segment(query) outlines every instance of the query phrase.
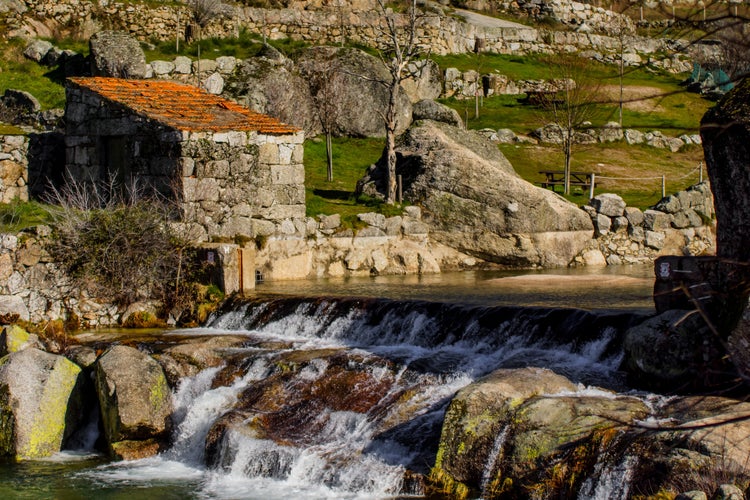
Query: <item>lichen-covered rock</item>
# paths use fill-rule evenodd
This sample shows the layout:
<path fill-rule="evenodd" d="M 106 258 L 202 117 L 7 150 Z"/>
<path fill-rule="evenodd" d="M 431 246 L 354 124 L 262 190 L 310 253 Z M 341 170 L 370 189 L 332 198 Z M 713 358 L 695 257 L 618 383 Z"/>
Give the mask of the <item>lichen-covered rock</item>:
<path fill-rule="evenodd" d="M 90 37 L 90 49 L 92 69 L 92 74 L 96 76 L 102 76 L 124 78 L 145 78 L 148 70 L 144 53 L 138 41 L 127 32 L 123 31 L 102 31 Z"/>
<path fill-rule="evenodd" d="M 18 325 L 9 325 L 4 327 L 0 335 L 0 357 L 4 356 L 11 353 L 19 351 L 28 347 L 39 347 L 38 337 L 36 335 L 30 334 Z"/>
<path fill-rule="evenodd" d="M 590 218 L 585 212 L 549 190 L 536 187 L 520 178 L 494 143 L 477 133 L 456 128 L 444 123 L 426 120 L 416 123 L 402 135 L 397 146 L 397 174 L 402 175 L 404 198 L 413 204 L 422 206 L 423 222 L 429 226 L 431 237 L 442 244 L 481 259 L 507 265 L 524 266 L 567 266 L 589 241 L 593 233 L 593 226 Z M 358 191 L 374 196 L 382 196 L 385 184 L 383 158 L 369 169 L 367 176 L 358 182 Z"/>
<path fill-rule="evenodd" d="M 80 417 L 80 367 L 63 357 L 32 348 L 28 348 L 8 355 L 0 359 L 0 453 L 18 460 L 43 458 L 60 451 L 66 438 L 71 435 Z"/>
<path fill-rule="evenodd" d="M 459 391 L 451 402 L 445 415 L 436 466 L 454 480 L 464 484 L 478 486 L 481 481 L 481 474 L 492 450 L 494 441 L 509 419 L 511 410 L 535 394 L 575 391 L 575 385 L 565 378 L 545 369 L 527 368 L 516 370 L 499 370 Z"/>
<path fill-rule="evenodd" d="M 140 441 L 165 437 L 170 430 L 171 424 L 170 417 L 172 409 L 171 394 L 162 368 L 153 358 L 135 348 L 124 346 L 114 346 L 101 355 L 95 366 L 95 381 L 101 410 L 105 436 L 110 445 L 122 441 Z"/>
<path fill-rule="evenodd" d="M 580 489 L 582 472 L 592 473 L 602 441 L 613 441 L 620 431 L 616 422 L 632 422 L 649 414 L 647 406 L 636 398 L 616 396 L 601 390 L 599 394 L 577 393 L 577 387 L 565 378 L 546 369 L 525 368 L 499 370 L 461 390 L 451 402 L 445 417 L 432 480 L 458 496 L 480 494 L 489 498 L 503 490 L 510 498 L 521 498 L 533 488 L 544 488 L 546 493 L 557 493 L 556 497 L 570 497 L 571 490 Z M 561 461 L 557 473 L 550 465 L 551 460 Z"/>

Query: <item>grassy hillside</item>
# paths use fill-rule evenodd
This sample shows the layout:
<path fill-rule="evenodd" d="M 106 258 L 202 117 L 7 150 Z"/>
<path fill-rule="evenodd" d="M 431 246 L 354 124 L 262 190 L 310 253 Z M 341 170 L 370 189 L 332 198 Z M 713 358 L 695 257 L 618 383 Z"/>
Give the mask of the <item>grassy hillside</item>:
<path fill-rule="evenodd" d="M 355 184 L 368 166 L 379 158 L 384 144 L 381 139 L 337 139 L 334 143 L 334 182 L 325 181 L 325 155 L 323 143 L 310 140 L 306 143 L 306 159 L 308 215 L 340 213 L 349 221 L 354 221 L 357 213 L 371 210 L 393 212 L 399 208 L 384 206 L 372 200 L 356 200 L 353 195 Z M 678 84 L 684 76 L 659 73 L 642 68 L 627 70 L 624 79 L 626 101 L 623 118 L 623 127 L 645 131 L 658 130 L 672 136 L 697 132 L 700 118 L 712 103 L 686 91 Z M 645 147 L 611 144 L 578 148 L 574 151 L 573 168 L 602 176 L 638 178 L 667 176 L 667 192 L 686 187 L 697 179 L 696 168 L 702 159 L 702 151 L 698 146 L 676 153 Z M 3 54 L 0 64 L 0 93 L 9 88 L 25 89 L 37 97 L 45 109 L 64 106 L 64 79 L 61 70 L 46 68 L 23 58 L 24 42 L 12 40 L 0 42 Z M 527 134 L 547 121 L 537 107 L 520 103 L 517 96 L 498 95 L 483 99 L 479 115 L 475 117 L 473 100 L 445 99 L 444 103 L 458 111 L 470 129 L 509 128 L 518 133 Z M 506 75 L 512 79 L 551 79 L 548 56 L 479 55 L 469 54 L 434 57 L 443 69 L 450 67 Z M 540 170 L 562 166 L 562 155 L 556 147 L 539 145 L 504 145 L 500 147 L 522 177 L 531 182 L 541 182 Z M 590 66 L 591 75 L 600 81 L 606 97 L 601 102 L 594 126 L 618 119 L 619 82 L 616 67 L 595 63 Z M 255 35 L 243 32 L 236 38 L 202 40 L 201 57 L 209 59 L 228 54 L 242 59 L 256 54 L 261 46 Z M 601 181 L 599 189 L 619 192 L 630 204 L 645 207 L 659 201 L 661 181 Z M 150 44 L 146 50 L 147 60 L 174 58 L 177 53 L 172 42 Z M 54 40 L 55 45 L 86 54 L 88 44 L 80 41 Z M 304 45 L 293 41 L 272 42 L 280 50 L 291 54 Z M 181 45 L 179 54 L 196 58 L 197 44 Z M 587 201 L 582 193 L 574 193 L 570 199 L 578 204 Z"/>

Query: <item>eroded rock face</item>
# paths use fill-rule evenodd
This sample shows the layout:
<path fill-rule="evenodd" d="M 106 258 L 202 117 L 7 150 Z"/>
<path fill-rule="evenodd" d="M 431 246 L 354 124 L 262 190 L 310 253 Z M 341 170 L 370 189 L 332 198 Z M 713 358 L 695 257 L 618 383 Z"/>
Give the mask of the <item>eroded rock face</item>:
<path fill-rule="evenodd" d="M 511 165 L 493 143 L 477 133 L 456 128 L 444 123 L 425 120 L 414 124 L 400 139 L 397 148 L 398 161 L 397 174 L 403 176 L 404 199 L 423 208 L 423 220 L 431 226 L 430 234 L 436 241 L 463 252 L 489 261 L 511 266 L 566 266 L 584 247 L 593 234 L 593 226 L 587 214 L 551 191 L 535 187 L 518 176 Z M 384 189 L 383 167 L 375 166 L 368 171 L 368 176 L 360 181 L 358 189 L 369 195 L 380 196 Z"/>
<path fill-rule="evenodd" d="M 270 115 L 284 122 L 303 129 L 307 135 L 318 135 L 320 128 L 308 84 L 292 62 L 277 51 L 270 49 L 260 56 L 248 59 L 242 62 L 231 76 L 225 80 L 224 93 L 257 112 Z"/>
<path fill-rule="evenodd" d="M 171 394 L 162 368 L 153 358 L 135 348 L 124 346 L 113 346 L 100 356 L 95 366 L 95 381 L 101 409 L 105 436 L 113 451 L 117 451 L 116 443 L 123 441 L 145 441 L 166 437 L 171 427 L 170 417 L 172 410 Z"/>
<path fill-rule="evenodd" d="M 119 31 L 102 31 L 92 36 L 90 40 L 90 47 L 92 70 L 93 76 L 102 76 L 124 78 L 145 78 L 147 74 L 147 66 L 145 56 L 138 41 L 127 32 Z"/>
<path fill-rule="evenodd" d="M 744 262 L 750 261 L 750 246 L 746 245 L 750 238 L 750 226 L 746 223 L 750 215 L 750 169 L 747 164 L 750 153 L 750 79 L 746 78 L 705 114 L 701 121 L 701 134 L 708 171 L 714 196 L 717 221 L 717 256 Z"/>
<path fill-rule="evenodd" d="M 35 348 L 28 348 L 0 358 L 0 453 L 18 460 L 43 458 L 61 450 L 65 439 L 74 431 L 80 411 L 80 367 L 63 357 L 45 352 Z"/>
<path fill-rule="evenodd" d="M 333 69 L 339 80 L 336 89 L 334 103 L 336 120 L 335 134 L 339 135 L 361 137 L 376 137 L 385 136 L 384 122 L 381 116 L 388 104 L 388 93 L 382 82 L 390 81 L 389 71 L 379 59 L 356 49 L 324 47 L 314 47 L 303 52 L 296 62 L 303 75 L 318 73 L 331 74 Z M 399 88 L 396 107 L 397 125 L 397 133 L 403 132 L 411 122 L 412 105 L 404 89 Z"/>

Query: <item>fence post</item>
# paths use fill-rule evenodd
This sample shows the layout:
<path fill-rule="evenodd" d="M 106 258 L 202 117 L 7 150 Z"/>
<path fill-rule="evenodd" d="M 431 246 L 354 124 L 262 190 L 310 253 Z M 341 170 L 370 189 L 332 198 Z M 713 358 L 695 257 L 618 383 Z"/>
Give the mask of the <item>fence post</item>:
<path fill-rule="evenodd" d="M 666 176 L 664 175 L 662 175 L 662 198 L 665 198 L 666 196 Z"/>
<path fill-rule="evenodd" d="M 590 188 L 589 199 L 593 199 L 594 196 L 595 184 L 596 179 L 595 178 L 596 174 L 592 172 L 591 177 L 591 181 Z"/>

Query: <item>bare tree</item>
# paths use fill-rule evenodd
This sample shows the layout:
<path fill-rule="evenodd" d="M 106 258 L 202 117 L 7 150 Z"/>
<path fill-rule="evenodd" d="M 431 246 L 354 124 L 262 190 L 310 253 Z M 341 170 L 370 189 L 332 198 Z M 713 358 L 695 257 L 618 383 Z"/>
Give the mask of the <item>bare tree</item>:
<path fill-rule="evenodd" d="M 550 60 L 549 64 L 555 81 L 560 82 L 557 91 L 543 92 L 540 97 L 540 103 L 543 117 L 547 123 L 551 123 L 556 126 L 564 159 L 564 194 L 570 194 L 570 182 L 571 162 L 574 146 L 578 141 L 580 130 L 598 115 L 600 100 L 600 82 L 591 77 L 591 61 L 572 55 L 562 55 Z"/>
<path fill-rule="evenodd" d="M 338 96 L 342 93 L 342 89 L 345 84 L 341 66 L 337 56 L 337 51 L 333 50 L 325 54 L 325 61 L 313 70 L 308 72 L 308 80 L 315 107 L 315 112 L 326 140 L 327 174 L 327 182 L 333 181 L 332 135 L 336 132 L 341 113 L 341 104 Z"/>
<path fill-rule="evenodd" d="M 191 18 L 191 36 L 196 39 L 198 46 L 198 52 L 197 56 L 198 60 L 198 76 L 200 73 L 201 44 L 204 29 L 214 20 L 220 17 L 224 13 L 225 7 L 221 0 L 188 0 L 188 6 L 190 10 Z"/>
<path fill-rule="evenodd" d="M 388 90 L 388 101 L 385 111 L 382 115 L 384 121 L 386 134 L 386 202 L 392 205 L 396 200 L 397 189 L 396 178 L 396 159 L 395 145 L 397 122 L 397 100 L 401 83 L 411 75 L 408 70 L 409 64 L 421 54 L 416 35 L 418 15 L 416 0 L 410 0 L 406 16 L 397 15 L 391 9 L 387 8 L 385 0 L 377 0 L 379 9 L 383 15 L 381 21 L 381 38 L 384 45 L 380 55 L 389 72 L 390 77 L 388 81 L 382 83 Z"/>

